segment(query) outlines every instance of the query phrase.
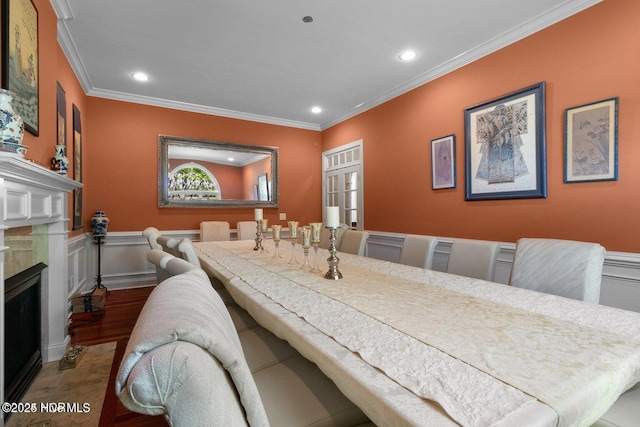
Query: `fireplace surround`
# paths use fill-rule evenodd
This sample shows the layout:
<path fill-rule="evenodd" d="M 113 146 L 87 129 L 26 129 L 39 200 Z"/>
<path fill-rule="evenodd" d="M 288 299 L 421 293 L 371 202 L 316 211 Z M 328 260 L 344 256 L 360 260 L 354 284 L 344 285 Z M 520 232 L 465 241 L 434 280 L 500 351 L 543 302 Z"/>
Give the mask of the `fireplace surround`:
<path fill-rule="evenodd" d="M 4 308 L 5 312 L 5 369 L 4 374 L 5 398 L 7 402 L 18 402 L 38 373 L 42 368 L 41 329 L 41 271 L 48 266 L 43 263 L 38 263 L 12 276 L 5 281 L 5 290 L 4 294 L 5 302 Z"/>
<path fill-rule="evenodd" d="M 5 243 L 5 231 L 16 227 L 39 226 L 47 230 L 48 250 L 44 263 L 48 266 L 41 271 L 41 290 L 40 295 L 41 329 L 40 338 L 43 363 L 59 359 L 64 355 L 69 341 L 67 330 L 68 315 L 67 260 L 69 191 L 81 188 L 82 184 L 53 172 L 16 155 L 0 153 L 0 299 L 0 382 L 0 401 L 5 401 L 4 391 L 5 339 L 5 259 L 9 249 Z"/>

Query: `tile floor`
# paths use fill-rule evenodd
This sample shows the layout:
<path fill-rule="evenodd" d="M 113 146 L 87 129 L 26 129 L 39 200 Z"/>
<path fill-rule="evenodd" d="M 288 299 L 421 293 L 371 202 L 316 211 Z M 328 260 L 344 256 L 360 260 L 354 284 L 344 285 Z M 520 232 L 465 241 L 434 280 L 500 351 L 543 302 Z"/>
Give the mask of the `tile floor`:
<path fill-rule="evenodd" d="M 103 402 L 116 346 L 116 342 L 89 346 L 75 368 L 60 370 L 58 361 L 45 363 L 42 370 L 36 378 L 21 401 L 27 403 L 36 403 L 37 412 L 29 413 L 13 413 L 5 423 L 5 427 L 87 427 L 98 426 Z M 59 403 L 70 404 L 77 403 L 76 412 L 52 412 L 58 407 Z M 49 411 L 43 409 L 41 404 L 45 404 Z"/>

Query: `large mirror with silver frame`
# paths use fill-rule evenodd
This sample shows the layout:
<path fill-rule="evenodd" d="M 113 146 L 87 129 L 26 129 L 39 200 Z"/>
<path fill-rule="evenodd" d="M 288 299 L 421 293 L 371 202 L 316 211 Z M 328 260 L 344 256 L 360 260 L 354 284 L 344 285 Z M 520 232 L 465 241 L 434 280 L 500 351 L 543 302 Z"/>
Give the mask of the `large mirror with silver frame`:
<path fill-rule="evenodd" d="M 267 147 L 202 140 L 171 136 L 160 135 L 158 142 L 159 155 L 158 162 L 158 207 L 278 207 L 278 149 L 274 147 Z"/>

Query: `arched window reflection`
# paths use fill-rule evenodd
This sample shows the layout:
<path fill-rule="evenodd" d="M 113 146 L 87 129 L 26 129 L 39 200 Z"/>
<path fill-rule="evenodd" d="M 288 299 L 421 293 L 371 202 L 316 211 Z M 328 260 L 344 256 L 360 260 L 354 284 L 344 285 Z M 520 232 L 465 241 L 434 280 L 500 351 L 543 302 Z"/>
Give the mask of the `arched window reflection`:
<path fill-rule="evenodd" d="M 219 183 L 213 174 L 206 168 L 194 162 L 190 162 L 180 165 L 169 172 L 168 193 L 170 199 L 177 200 L 217 200 L 222 199 Z"/>

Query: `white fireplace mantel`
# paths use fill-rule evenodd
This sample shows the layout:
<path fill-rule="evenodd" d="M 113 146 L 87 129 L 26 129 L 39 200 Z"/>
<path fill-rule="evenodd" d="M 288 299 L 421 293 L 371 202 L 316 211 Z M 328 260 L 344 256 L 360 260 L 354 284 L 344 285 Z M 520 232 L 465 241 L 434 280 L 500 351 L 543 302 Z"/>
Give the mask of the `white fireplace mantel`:
<path fill-rule="evenodd" d="M 48 267 L 42 272 L 42 355 L 44 363 L 61 358 L 64 354 L 69 341 L 67 330 L 68 312 L 67 278 L 68 202 L 68 192 L 83 187 L 81 183 L 63 176 L 13 154 L 0 153 L 0 401 L 4 401 L 4 333 L 5 329 L 4 320 L 4 265 L 7 248 L 5 244 L 5 232 L 8 228 L 48 224 L 48 242 L 49 246 Z"/>

